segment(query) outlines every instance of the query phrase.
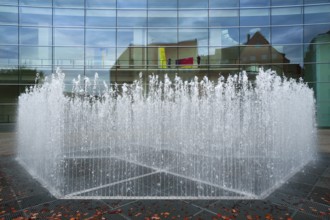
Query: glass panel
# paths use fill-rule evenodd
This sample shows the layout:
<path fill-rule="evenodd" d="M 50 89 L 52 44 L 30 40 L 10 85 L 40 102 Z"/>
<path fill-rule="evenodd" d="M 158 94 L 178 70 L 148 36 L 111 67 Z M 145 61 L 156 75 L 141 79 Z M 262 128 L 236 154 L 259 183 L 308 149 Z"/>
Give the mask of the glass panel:
<path fill-rule="evenodd" d="M 208 46 L 208 29 L 179 29 L 179 42 L 181 45 L 194 46 Z"/>
<path fill-rule="evenodd" d="M 20 68 L 19 83 L 22 85 L 28 85 L 35 84 L 36 78 L 37 73 L 39 73 L 40 78 L 42 79 L 46 76 L 47 76 L 51 75 L 52 71 L 51 70 L 51 66 L 25 66 Z M 22 91 L 23 87 L 20 88 L 20 93 L 25 91 L 25 89 L 23 90 Z"/>
<path fill-rule="evenodd" d="M 54 14 L 54 26 L 84 26 L 84 11 L 79 9 L 55 9 Z"/>
<path fill-rule="evenodd" d="M 18 22 L 18 9 L 17 7 L 5 6 L 1 6 L 0 9 L 0 24 L 17 24 Z"/>
<path fill-rule="evenodd" d="M 84 66 L 84 48 L 76 47 L 54 47 L 54 56 L 55 54 L 54 61 L 54 65 L 56 66 L 68 68 L 68 67 L 73 68 L 78 68 Z"/>
<path fill-rule="evenodd" d="M 277 45 L 270 48 L 272 49 L 271 54 L 272 52 L 272 62 L 275 63 L 288 63 L 295 64 L 297 65 L 302 64 L 303 58 L 303 46 L 301 45 Z"/>
<path fill-rule="evenodd" d="M 16 65 L 15 67 L 5 68 L 1 69 L 0 67 L 0 83 L 9 84 L 16 84 L 18 83 L 19 73 Z M 0 97 L 1 95 L 6 93 L 0 93 Z M 1 88 L 1 84 L 0 86 Z"/>
<path fill-rule="evenodd" d="M 292 7 L 288 8 L 275 8 L 271 9 L 272 18 L 271 20 L 273 25 L 278 25 L 297 24 L 302 24 L 303 22 L 303 20 L 302 7 Z"/>
<path fill-rule="evenodd" d="M 94 80 L 96 72 L 98 75 L 99 82 L 98 80 L 98 82 L 100 90 L 102 90 L 104 87 L 103 81 L 104 82 L 108 84 L 110 83 L 110 72 L 108 68 L 107 70 L 101 69 L 87 69 L 86 72 L 85 76 L 89 78 L 91 79 L 89 80 Z"/>
<path fill-rule="evenodd" d="M 271 31 L 272 41 L 273 44 L 299 44 L 303 42 L 303 26 L 289 26 L 285 27 L 273 27 Z"/>
<path fill-rule="evenodd" d="M 269 45 L 270 43 L 270 28 L 266 27 L 253 27 L 249 28 L 241 28 L 240 31 L 240 42 L 241 44 L 256 45 Z"/>
<path fill-rule="evenodd" d="M 240 63 L 243 64 L 266 64 L 271 62 L 270 49 L 270 47 L 268 46 L 254 45 L 250 46 L 241 46 L 240 49 Z"/>
<path fill-rule="evenodd" d="M 134 46 L 138 46 L 145 45 L 146 43 L 146 33 L 147 33 L 146 29 L 118 29 L 117 34 L 117 46 L 122 47 Z"/>
<path fill-rule="evenodd" d="M 208 11 L 206 10 L 180 10 L 179 13 L 179 27 L 207 27 L 208 25 Z"/>
<path fill-rule="evenodd" d="M 6 5 L 18 5 L 18 1 L 16 0 L 2 0 L 1 3 L 1 4 Z"/>
<path fill-rule="evenodd" d="M 240 7 L 255 7 L 268 6 L 270 5 L 270 1 L 268 0 L 240 0 Z"/>
<path fill-rule="evenodd" d="M 0 123 L 12 123 L 16 122 L 16 119 L 17 105 L 16 106 L 17 101 L 15 101 L 14 104 L 10 105 L 6 104 L 4 105 L 0 105 Z M 1 88 L 0 90 L 2 90 Z"/>
<path fill-rule="evenodd" d="M 0 85 L 0 103 L 16 103 L 18 100 L 18 86 L 16 85 Z M 16 74 L 14 75 L 17 81 L 17 79 L 18 79 Z M 0 74 L 2 72 L 1 70 Z"/>
<path fill-rule="evenodd" d="M 177 8 L 177 0 L 166 1 L 154 0 L 148 0 L 148 8 Z"/>
<path fill-rule="evenodd" d="M 151 47 L 147 48 L 147 58 L 148 68 L 155 69 L 159 68 L 162 69 L 176 68 L 176 62 L 175 62 L 178 58 L 178 47 L 172 46 L 174 47 L 160 46 L 154 46 L 156 47 Z M 165 57 L 160 57 L 160 52 L 162 51 L 166 52 L 165 53 Z"/>
<path fill-rule="evenodd" d="M 25 45 L 31 45 L 50 46 L 52 43 L 52 32 L 51 28 L 35 27 L 21 27 L 20 30 L 20 44 Z"/>
<path fill-rule="evenodd" d="M 330 28 L 330 24 L 327 24 L 323 25 L 312 25 L 304 26 L 304 43 L 310 43 L 313 41 L 315 41 L 315 38 L 322 38 L 321 34 L 322 35 L 324 35 L 324 34 L 329 32 Z M 327 40 L 329 38 L 327 37 L 326 37 Z M 328 36 L 328 34 L 326 35 Z"/>
<path fill-rule="evenodd" d="M 145 47 L 130 47 L 126 48 L 118 48 L 117 53 L 117 60 L 114 68 L 130 68 L 130 69 L 134 68 L 138 69 L 145 68 L 146 66 L 146 62 L 147 52 Z"/>
<path fill-rule="evenodd" d="M 179 47 L 178 50 L 178 58 L 175 62 L 176 67 L 183 68 L 196 68 L 198 67 L 197 60 L 198 54 L 199 56 L 197 47 Z M 199 62 L 201 66 L 201 58 L 199 58 Z M 205 64 L 205 60 L 202 61 L 204 61 L 203 64 Z"/>
<path fill-rule="evenodd" d="M 0 44 L 18 44 L 18 30 L 17 26 L 0 26 Z"/>
<path fill-rule="evenodd" d="M 18 46 L 0 46 L 0 68 L 4 68 L 13 66 L 17 67 L 18 63 Z"/>
<path fill-rule="evenodd" d="M 86 4 L 87 8 L 116 8 L 116 0 L 106 0 L 108 1 L 100 0 L 86 0 Z"/>
<path fill-rule="evenodd" d="M 120 8 L 146 8 L 147 6 L 147 0 L 117 0 L 117 7 Z"/>
<path fill-rule="evenodd" d="M 20 0 L 20 5 L 29 6 L 50 6 L 51 8 L 52 4 L 52 0 Z"/>
<path fill-rule="evenodd" d="M 87 10 L 86 13 L 86 26 L 103 27 L 115 27 L 116 25 L 116 11 L 114 10 Z"/>
<path fill-rule="evenodd" d="M 226 9 L 228 10 L 210 10 L 209 13 L 209 23 L 210 27 L 215 26 L 238 26 L 239 24 L 239 11 L 237 10 L 230 10 Z"/>
<path fill-rule="evenodd" d="M 179 8 L 208 8 L 208 1 L 196 0 L 180 0 L 178 1 L 179 5 L 178 3 Z"/>
<path fill-rule="evenodd" d="M 238 45 L 239 43 L 239 29 L 237 28 L 219 28 L 215 29 L 210 29 L 209 32 L 209 45 L 212 46 L 231 46 Z"/>
<path fill-rule="evenodd" d="M 40 47 L 24 46 L 20 46 L 20 65 L 27 66 L 36 66 L 51 65 L 52 63 L 52 48 L 50 47 Z"/>
<path fill-rule="evenodd" d="M 314 23 L 329 23 L 330 21 L 330 3 L 329 5 L 313 6 L 309 6 L 304 8 L 304 22 L 305 24 Z"/>
<path fill-rule="evenodd" d="M 52 9 L 48 8 L 40 8 L 24 7 L 20 7 L 20 24 L 25 25 L 51 26 L 52 22 Z"/>
<path fill-rule="evenodd" d="M 303 4 L 303 0 L 289 0 L 291 1 L 285 0 L 272 0 L 272 6 L 277 6 L 292 5 L 299 5 Z"/>
<path fill-rule="evenodd" d="M 238 46 L 236 47 L 211 47 L 209 48 L 209 52 L 210 56 L 209 57 L 209 61 L 212 66 L 216 66 L 220 63 L 223 67 L 224 64 L 237 64 L 239 61 L 239 48 Z"/>
<path fill-rule="evenodd" d="M 76 7 L 83 8 L 84 6 L 84 1 L 80 0 L 53 0 L 54 2 L 54 6 L 57 7 Z"/>
<path fill-rule="evenodd" d="M 116 33 L 114 29 L 86 29 L 86 45 L 90 46 L 94 46 L 111 47 L 116 45 Z"/>
<path fill-rule="evenodd" d="M 142 10 L 118 10 L 117 13 L 117 26 L 120 27 L 146 27 L 147 19 L 147 14 L 146 10 L 140 11 Z"/>
<path fill-rule="evenodd" d="M 57 46 L 62 45 L 60 46 L 66 45 L 64 46 L 69 46 L 84 45 L 84 30 L 82 29 L 63 28 L 57 28 L 55 29 L 54 30 L 54 44 Z"/>
<path fill-rule="evenodd" d="M 178 41 L 177 39 L 178 35 L 177 29 L 148 29 L 148 45 L 158 45 L 167 44 L 171 44 L 175 47 Z"/>
<path fill-rule="evenodd" d="M 116 49 L 114 48 L 100 47 L 93 47 L 89 48 L 86 48 L 86 66 L 89 68 L 104 68 L 108 69 L 112 67 L 114 64 L 116 60 Z"/>
<path fill-rule="evenodd" d="M 270 14 L 269 9 L 243 9 L 241 10 L 240 11 L 240 25 L 243 26 L 258 26 L 269 25 L 270 23 Z"/>
<path fill-rule="evenodd" d="M 309 4 L 324 3 L 329 3 L 329 0 L 304 0 L 304 4 Z"/>
<path fill-rule="evenodd" d="M 223 8 L 238 7 L 239 5 L 239 0 L 230 0 L 232 1 L 224 0 L 209 0 L 209 4 L 210 6 L 208 7 L 213 8 Z"/>
<path fill-rule="evenodd" d="M 177 11 L 169 10 L 149 10 L 148 13 L 148 26 L 151 27 L 176 27 L 177 25 Z"/>

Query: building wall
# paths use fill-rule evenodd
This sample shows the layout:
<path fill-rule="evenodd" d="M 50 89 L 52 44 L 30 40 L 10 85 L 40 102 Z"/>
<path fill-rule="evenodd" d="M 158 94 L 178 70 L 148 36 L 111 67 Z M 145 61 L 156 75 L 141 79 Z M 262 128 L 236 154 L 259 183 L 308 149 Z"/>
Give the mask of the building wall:
<path fill-rule="evenodd" d="M 171 78 L 176 74 L 188 80 L 195 75 L 201 76 L 206 75 L 212 79 L 216 79 L 221 74 L 225 75 L 232 74 L 244 69 L 251 73 L 259 66 L 276 69 L 279 74 L 284 74 L 290 77 L 305 77 L 313 88 L 322 88 L 321 84 L 330 87 L 329 81 L 323 77 L 326 72 L 330 72 L 329 65 L 330 61 L 325 55 L 330 43 L 328 38 L 320 41 L 314 39 L 330 30 L 330 2 L 326 0 L 227 0 L 173 0 L 169 1 L 147 0 L 0 0 L 0 122 L 15 122 L 17 98 L 20 93 L 25 91 L 25 87 L 34 83 L 34 76 L 38 71 L 43 76 L 51 75 L 58 66 L 66 73 L 67 90 L 70 90 L 72 79 L 78 75 L 93 77 L 96 71 L 106 83 L 120 82 L 132 82 L 142 70 L 145 76 L 151 73 L 163 75 L 167 72 Z M 160 46 L 165 49 L 166 59 L 171 58 L 171 65 L 160 68 L 158 53 Z M 329 99 L 323 99 L 325 91 L 321 89 L 317 94 L 318 110 L 329 104 Z M 193 65 L 175 65 L 175 60 L 193 58 Z M 197 65 L 197 55 L 201 56 L 201 65 Z M 329 122 L 318 124 L 329 128 Z M 313 46 L 315 53 L 309 51 Z M 316 55 L 321 53 L 321 59 Z"/>

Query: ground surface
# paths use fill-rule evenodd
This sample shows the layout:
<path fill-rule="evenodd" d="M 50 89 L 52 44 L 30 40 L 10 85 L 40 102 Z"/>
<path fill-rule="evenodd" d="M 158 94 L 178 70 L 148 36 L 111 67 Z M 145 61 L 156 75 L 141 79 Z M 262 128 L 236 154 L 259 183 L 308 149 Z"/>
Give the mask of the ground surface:
<path fill-rule="evenodd" d="M 12 124 L 7 126 L 0 126 L 0 220 L 9 219 L 124 219 L 147 219 L 151 220 L 166 219 L 278 219 L 295 219 L 299 220 L 310 219 L 330 219 L 330 130 L 319 130 L 319 141 L 318 146 L 319 152 L 318 159 L 310 163 L 300 172 L 293 176 L 290 180 L 264 200 L 148 200 L 59 200 L 55 198 L 26 172 L 15 160 L 15 129 Z"/>

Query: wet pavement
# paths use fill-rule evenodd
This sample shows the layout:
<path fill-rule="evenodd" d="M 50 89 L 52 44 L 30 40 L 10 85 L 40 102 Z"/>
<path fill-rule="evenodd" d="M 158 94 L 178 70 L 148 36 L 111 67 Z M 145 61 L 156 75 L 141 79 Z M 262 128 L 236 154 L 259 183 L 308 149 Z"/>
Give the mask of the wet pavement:
<path fill-rule="evenodd" d="M 327 130 L 320 131 L 323 137 L 319 142 L 320 146 L 317 160 L 311 162 L 268 197 L 263 200 L 110 200 L 106 199 L 96 200 L 61 200 L 54 197 L 26 172 L 24 168 L 15 160 L 15 134 L 14 129 L 4 129 L 0 127 L 0 220 L 15 219 L 67 219 L 71 220 L 78 219 L 140 219 L 147 220 L 170 219 L 250 219 L 287 219 L 295 219 L 299 220 L 310 219 L 330 219 L 330 171 L 329 134 Z"/>

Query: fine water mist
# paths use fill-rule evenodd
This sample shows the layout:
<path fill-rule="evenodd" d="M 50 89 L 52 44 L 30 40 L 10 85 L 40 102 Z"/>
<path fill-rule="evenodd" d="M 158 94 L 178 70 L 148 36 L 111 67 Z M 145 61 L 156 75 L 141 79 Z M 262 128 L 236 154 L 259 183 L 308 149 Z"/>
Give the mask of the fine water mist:
<path fill-rule="evenodd" d="M 96 73 L 94 79 L 78 78 L 73 81 L 74 86 L 71 93 L 65 93 L 64 74 L 59 70 L 42 84 L 33 86 L 19 97 L 18 124 L 18 161 L 56 197 L 63 198 L 177 199 L 210 199 L 214 198 L 241 199 L 263 199 L 315 157 L 315 105 L 312 91 L 305 83 L 281 78 L 274 71 L 260 69 L 255 81 L 250 82 L 245 72 L 226 78 L 221 77 L 214 83 L 207 78 L 184 81 L 178 77 L 171 81 L 166 75 L 164 81 L 160 81 L 157 76 L 150 76 L 148 84 L 143 84 L 142 77 L 132 84 L 114 85 L 110 86 L 99 81 Z"/>

